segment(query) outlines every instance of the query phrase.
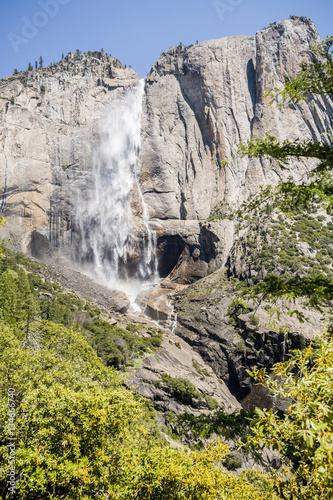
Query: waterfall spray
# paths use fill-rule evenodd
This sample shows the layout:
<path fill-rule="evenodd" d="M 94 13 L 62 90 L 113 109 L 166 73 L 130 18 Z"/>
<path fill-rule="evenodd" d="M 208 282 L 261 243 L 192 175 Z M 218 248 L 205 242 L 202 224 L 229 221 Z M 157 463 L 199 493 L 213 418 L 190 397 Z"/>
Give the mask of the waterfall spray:
<path fill-rule="evenodd" d="M 142 102 L 144 91 L 144 81 L 140 80 L 139 84 L 127 91 L 123 98 L 113 102 L 110 108 L 100 124 L 101 136 L 100 143 L 93 157 L 92 167 L 93 179 L 93 189 L 89 200 L 85 202 L 81 201 L 77 216 L 81 237 L 79 252 L 79 261 L 86 267 L 100 280 L 107 284 L 112 283 L 120 278 L 127 280 L 129 276 L 143 280 L 148 280 L 157 276 L 156 252 L 156 238 L 150 227 L 148 213 L 137 177 L 140 166 L 139 162 Z M 131 205 L 131 197 L 134 188 L 137 192 L 142 206 L 142 235 L 136 236 Z"/>

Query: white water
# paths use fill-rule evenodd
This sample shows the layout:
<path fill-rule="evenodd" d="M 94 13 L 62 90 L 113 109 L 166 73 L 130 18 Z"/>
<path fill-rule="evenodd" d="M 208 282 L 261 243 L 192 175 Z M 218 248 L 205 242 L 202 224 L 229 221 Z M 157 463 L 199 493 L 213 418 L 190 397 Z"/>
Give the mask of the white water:
<path fill-rule="evenodd" d="M 81 234 L 81 242 L 79 252 L 79 260 L 85 271 L 99 281 L 113 288 L 121 289 L 126 292 L 133 303 L 143 281 L 157 281 L 156 237 L 150 227 L 148 210 L 144 202 L 137 176 L 140 165 L 139 161 L 142 102 L 144 90 L 144 83 L 142 79 L 139 84 L 128 91 L 122 99 L 113 102 L 100 124 L 101 140 L 93 158 L 92 170 L 93 174 L 93 190 L 89 201 L 80 201 L 77 218 Z M 142 219 L 144 234 L 136 236 L 131 205 L 131 197 L 134 187 L 137 191 L 143 208 Z"/>

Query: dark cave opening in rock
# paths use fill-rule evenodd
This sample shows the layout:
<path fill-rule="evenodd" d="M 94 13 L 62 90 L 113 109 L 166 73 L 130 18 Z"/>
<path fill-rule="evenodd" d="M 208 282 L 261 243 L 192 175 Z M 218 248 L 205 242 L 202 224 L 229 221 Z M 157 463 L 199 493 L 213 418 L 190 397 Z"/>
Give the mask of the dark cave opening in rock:
<path fill-rule="evenodd" d="M 158 263 L 158 271 L 161 278 L 164 278 L 170 274 L 170 273 L 176 265 L 180 256 L 185 248 L 185 243 L 183 239 L 178 235 L 166 235 L 158 238 L 156 251 L 157 255 Z"/>

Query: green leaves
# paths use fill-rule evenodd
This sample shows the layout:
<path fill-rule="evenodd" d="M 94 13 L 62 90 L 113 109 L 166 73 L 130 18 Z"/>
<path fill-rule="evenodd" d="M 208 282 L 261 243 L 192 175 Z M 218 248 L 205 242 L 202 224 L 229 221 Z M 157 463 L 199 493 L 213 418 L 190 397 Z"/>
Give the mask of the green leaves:
<path fill-rule="evenodd" d="M 297 139 L 293 141 L 287 139 L 280 143 L 273 135 L 266 134 L 264 138 L 259 137 L 253 138 L 246 142 L 239 145 L 237 153 L 242 157 L 247 156 L 251 158 L 271 158 L 283 170 L 288 169 L 290 159 L 313 158 L 320 160 L 319 164 L 316 168 L 313 173 L 322 173 L 333 168 L 333 145 L 314 141 L 311 139 Z"/>
<path fill-rule="evenodd" d="M 317 163 L 307 176 L 306 180 L 297 183 L 291 178 L 286 181 L 281 181 L 275 189 L 269 186 L 263 190 L 242 208 L 242 211 L 253 212 L 268 202 L 284 212 L 289 214 L 302 210 L 311 210 L 315 204 L 321 204 L 330 215 L 333 211 L 333 180 L 332 176 L 333 162 L 333 149 L 332 134 L 328 133 L 322 142 L 311 139 L 286 140 L 279 142 L 274 136 L 267 134 L 263 137 L 251 138 L 247 143 L 238 145 L 238 154 L 242 157 L 247 156 L 251 158 L 267 158 L 283 170 L 292 170 L 295 161 L 302 159 L 316 159 Z M 284 101 L 296 101 L 313 98 L 314 94 L 326 96 L 330 99 L 333 95 L 333 61 L 332 57 L 333 37 L 329 37 L 323 42 L 313 47 L 309 61 L 301 63 L 300 70 L 294 79 L 286 78 L 284 89 L 265 93 L 279 102 L 279 96 Z M 297 275 L 276 276 L 275 273 L 266 275 L 264 281 L 245 291 L 254 297 L 272 298 L 285 297 L 293 300 L 300 297 L 307 297 L 307 304 L 318 309 L 332 300 L 333 282 L 325 273 L 308 276 L 301 272 Z M 288 262 L 288 255 L 284 255 L 284 260 Z"/>
<path fill-rule="evenodd" d="M 273 369 L 276 378 L 265 377 L 265 381 L 259 372 L 252 374 L 266 385 L 274 396 L 290 398 L 290 405 L 286 414 L 282 417 L 272 411 L 262 410 L 256 410 L 256 416 L 251 422 L 252 436 L 249 441 L 254 446 L 264 445 L 278 449 L 290 461 L 291 469 L 288 476 L 280 475 L 280 489 L 295 498 L 310 499 L 317 498 L 330 499 L 333 492 L 333 382 L 332 374 L 333 364 L 333 339 L 329 333 L 322 339 L 317 341 L 301 352 L 295 352 L 293 357 L 287 362 L 276 365 Z"/>

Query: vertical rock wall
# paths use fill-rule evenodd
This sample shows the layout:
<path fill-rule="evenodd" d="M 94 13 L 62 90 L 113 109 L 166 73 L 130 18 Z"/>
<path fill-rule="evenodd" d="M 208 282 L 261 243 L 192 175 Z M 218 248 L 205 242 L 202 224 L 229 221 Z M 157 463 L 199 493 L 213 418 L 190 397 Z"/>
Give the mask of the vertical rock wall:
<path fill-rule="evenodd" d="M 285 105 L 281 111 L 276 105 L 269 105 L 270 98 L 264 96 L 267 89 L 282 88 L 285 76 L 293 76 L 299 67 L 299 63 L 309 57 L 311 44 L 321 40 L 312 22 L 306 18 L 293 18 L 272 24 L 254 37 L 237 36 L 204 42 L 187 47 L 181 45 L 164 53 L 154 65 L 146 81 L 146 102 L 143 125 L 142 176 L 143 192 L 151 211 L 161 241 L 175 233 L 181 234 L 186 247 L 179 262 L 180 272 L 178 278 L 181 282 L 186 267 L 202 269 L 202 261 L 206 262 L 207 272 L 216 268 L 224 262 L 233 241 L 233 223 L 229 219 L 207 225 L 206 220 L 218 203 L 230 204 L 234 208 L 264 185 L 276 183 L 284 174 L 267 160 L 253 160 L 234 158 L 238 144 L 254 136 L 270 133 L 280 139 L 311 138 L 322 140 L 332 124 L 327 117 L 332 115 L 332 105 L 321 98 L 298 105 Z M 293 176 L 298 179 L 314 164 L 300 162 L 291 168 Z M 209 239 L 213 248 L 207 249 L 207 232 L 211 232 Z M 223 166 L 223 160 L 229 160 L 229 166 Z M 192 238 L 188 242 L 189 231 Z"/>
<path fill-rule="evenodd" d="M 158 238 L 157 250 L 162 273 L 177 281 L 192 281 L 216 269 L 225 262 L 234 239 L 234 222 L 227 217 L 222 221 L 206 222 L 218 202 L 228 209 L 236 207 L 261 186 L 275 183 L 284 175 L 267 160 L 263 161 L 234 158 L 238 144 L 254 136 L 270 133 L 281 139 L 298 137 L 325 140 L 325 134 L 332 128 L 333 104 L 319 97 L 306 104 L 286 105 L 280 110 L 265 97 L 265 89 L 282 88 L 285 76 L 294 76 L 300 61 L 308 59 L 311 44 L 320 40 L 312 21 L 306 18 L 294 17 L 271 25 L 252 37 L 237 36 L 204 42 L 187 47 L 181 45 L 165 52 L 153 66 L 146 80 L 142 120 L 141 181 L 143 195 Z M 75 225 L 75 205 L 79 194 L 87 198 L 91 185 L 91 154 L 99 139 L 98 121 L 111 101 L 122 96 L 126 89 L 138 81 L 138 75 L 131 69 L 125 69 L 115 58 L 99 53 L 76 56 L 70 54 L 58 65 L 6 78 L 0 81 L 0 187 L 2 212 L 8 221 L 7 233 L 21 250 L 44 254 L 57 248 L 70 253 L 78 235 Z M 299 162 L 292 166 L 292 174 L 297 180 L 314 164 Z M 133 212 L 140 212 L 136 202 L 137 194 L 133 193 Z"/>

